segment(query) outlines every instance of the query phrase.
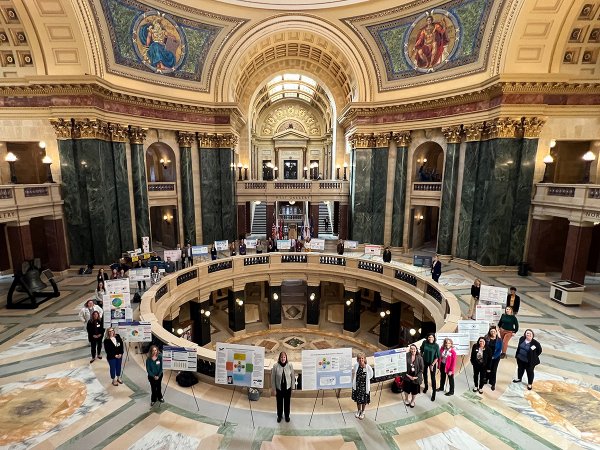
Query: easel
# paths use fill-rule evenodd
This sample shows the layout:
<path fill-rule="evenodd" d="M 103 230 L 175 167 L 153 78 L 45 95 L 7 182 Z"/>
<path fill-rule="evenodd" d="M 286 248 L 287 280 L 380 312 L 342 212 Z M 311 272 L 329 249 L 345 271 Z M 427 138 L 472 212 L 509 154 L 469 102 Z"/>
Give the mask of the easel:
<path fill-rule="evenodd" d="M 129 359 L 130 349 L 131 342 L 127 341 L 127 345 L 125 348 L 125 359 L 123 362 L 121 370 L 121 376 L 124 372 L 124 370 L 127 363 Z M 142 362 L 142 366 L 144 367 L 145 361 L 144 354 L 140 353 L 141 358 Z"/>
<path fill-rule="evenodd" d="M 164 390 L 162 393 L 161 398 L 165 398 L 164 397 L 168 388 L 169 383 L 173 372 L 173 369 L 163 369 L 165 370 L 169 370 L 169 376 Z M 199 405 L 192 384 L 192 386 L 190 386 L 197 408 L 198 411 L 200 411 Z M 160 401 L 159 403 L 159 409 L 160 407 Z"/>
<path fill-rule="evenodd" d="M 466 367 L 464 364 L 464 359 L 465 355 L 461 355 L 461 370 L 463 370 L 465 375 L 466 383 L 467 381 L 468 390 L 471 390 L 468 378 Z"/>
<path fill-rule="evenodd" d="M 338 403 L 339 409 L 345 424 L 346 424 L 346 422 L 344 414 L 341 407 L 340 400 L 339 402 L 340 389 L 336 389 L 336 396 Z M 309 421 L 309 428 L 313 417 L 316 405 L 321 389 L 320 388 L 317 392 L 317 393 L 313 407 L 313 408 Z M 325 389 L 323 389 L 322 402 L 322 407 L 324 403 L 324 401 Z"/>
<path fill-rule="evenodd" d="M 377 405 L 376 410 L 375 419 L 374 419 L 376 422 L 380 404 L 383 387 L 382 388 L 383 381 L 379 381 L 377 387 L 375 394 L 376 397 L 377 395 L 377 391 L 379 391 L 379 396 Z M 404 404 L 407 415 L 408 413 L 408 409 L 403 399 L 402 403 Z M 400 391 L 400 395 L 403 395 L 402 391 L 401 393 Z"/>
<path fill-rule="evenodd" d="M 236 386 L 234 384 L 232 394 L 227 411 L 224 421 L 223 425 L 226 425 L 227 421 L 227 419 L 231 406 L 234 395 L 236 390 Z M 251 417 L 253 428 L 255 428 L 255 425 L 253 416 L 253 412 L 251 404 L 250 396 L 248 395 L 249 408 L 250 410 Z M 250 388 L 251 387 L 248 387 L 248 393 Z"/>

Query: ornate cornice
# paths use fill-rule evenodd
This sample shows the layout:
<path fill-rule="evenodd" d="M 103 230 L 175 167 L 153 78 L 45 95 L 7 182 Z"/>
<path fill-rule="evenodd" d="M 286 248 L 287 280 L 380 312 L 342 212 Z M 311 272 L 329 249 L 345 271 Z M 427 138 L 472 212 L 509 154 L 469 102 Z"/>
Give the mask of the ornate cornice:
<path fill-rule="evenodd" d="M 64 140 L 71 139 L 72 135 L 72 124 L 70 120 L 66 121 L 62 119 L 57 119 L 49 120 L 54 129 L 58 140 Z"/>
<path fill-rule="evenodd" d="M 101 120 L 93 119 L 94 120 L 86 119 L 82 120 L 75 120 L 73 123 L 72 139 L 87 139 L 110 140 L 109 124 Z"/>
<path fill-rule="evenodd" d="M 130 144 L 143 144 L 146 136 L 146 130 L 140 127 L 130 127 L 129 130 L 129 136 Z"/>
<path fill-rule="evenodd" d="M 467 124 L 463 126 L 465 133 L 465 138 L 466 142 L 480 141 L 484 134 L 485 127 L 483 122 L 476 122 L 478 123 Z"/>
<path fill-rule="evenodd" d="M 523 120 L 523 126 L 524 138 L 539 138 L 542 129 L 545 123 L 545 120 L 537 117 L 525 117 Z"/>
<path fill-rule="evenodd" d="M 402 132 L 395 133 L 393 134 L 393 138 L 396 142 L 397 143 L 397 147 L 408 147 L 411 141 L 411 138 L 410 131 L 400 131 Z"/>
<path fill-rule="evenodd" d="M 118 124 L 113 123 L 109 123 L 108 130 L 110 136 L 110 140 L 114 142 L 126 142 L 128 139 L 128 127 Z"/>
<path fill-rule="evenodd" d="M 376 139 L 373 133 L 355 133 L 350 135 L 348 139 L 351 144 L 353 149 L 368 148 L 374 148 L 376 143 Z"/>
<path fill-rule="evenodd" d="M 486 130 L 487 132 L 484 138 L 490 139 L 503 138 L 517 138 L 522 137 L 523 128 L 522 123 L 520 118 L 510 118 L 506 117 L 504 118 L 497 118 L 489 122 L 486 122 Z"/>
<path fill-rule="evenodd" d="M 389 142 L 393 134 L 389 133 L 379 133 L 375 135 L 374 134 L 375 143 L 375 147 L 378 148 L 388 148 L 389 146 Z"/>
<path fill-rule="evenodd" d="M 198 141 L 199 148 L 235 148 L 238 142 L 238 137 L 231 133 L 220 134 L 218 133 L 210 134 L 212 133 L 198 133 L 197 137 Z"/>
<path fill-rule="evenodd" d="M 462 128 L 459 124 L 455 126 L 447 127 L 442 128 L 442 132 L 444 135 L 448 144 L 460 144 L 462 137 L 463 131 L 462 133 Z"/>
<path fill-rule="evenodd" d="M 193 142 L 195 141 L 196 135 L 195 133 L 178 131 L 180 132 L 177 132 L 177 141 L 180 147 L 185 148 L 189 148 L 191 147 Z"/>

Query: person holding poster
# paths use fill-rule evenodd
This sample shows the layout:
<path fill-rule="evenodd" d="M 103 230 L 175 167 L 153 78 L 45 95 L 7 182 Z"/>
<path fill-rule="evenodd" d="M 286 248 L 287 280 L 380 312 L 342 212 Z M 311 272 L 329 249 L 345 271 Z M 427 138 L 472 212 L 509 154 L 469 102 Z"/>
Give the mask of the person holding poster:
<path fill-rule="evenodd" d="M 92 316 L 92 312 L 98 312 L 100 319 L 103 314 L 103 310 L 99 306 L 94 304 L 94 300 L 89 298 L 85 303 L 79 313 L 79 318 L 83 323 L 84 329 L 88 330 L 87 329 L 87 325 Z"/>
<path fill-rule="evenodd" d="M 423 393 L 427 393 L 428 389 L 428 373 L 431 377 L 432 395 L 431 400 L 435 401 L 436 385 L 436 378 L 437 364 L 440 357 L 440 350 L 436 340 L 435 334 L 430 333 L 422 344 L 421 347 L 421 353 L 425 366 L 425 370 L 423 374 L 424 382 L 424 388 Z"/>
<path fill-rule="evenodd" d="M 473 345 L 470 360 L 473 367 L 473 375 L 474 383 L 473 392 L 479 392 L 479 395 L 483 393 L 483 388 L 490 365 L 491 359 L 491 350 L 487 347 L 485 337 L 480 337 L 477 342 Z"/>
<path fill-rule="evenodd" d="M 534 377 L 534 367 L 540 363 L 539 356 L 542 352 L 542 348 L 539 342 L 534 339 L 534 334 L 531 329 L 527 329 L 524 334 L 519 340 L 519 342 L 515 356 L 517 360 L 518 369 L 517 370 L 517 379 L 512 380 L 515 384 L 520 382 L 525 371 L 527 372 L 528 384 L 526 389 L 531 390 Z"/>
<path fill-rule="evenodd" d="M 452 396 L 454 393 L 454 376 L 457 357 L 456 352 L 454 348 L 452 339 L 446 337 L 440 347 L 440 386 L 438 389 L 439 392 L 443 392 L 445 387 L 446 377 L 448 377 L 449 383 L 449 389 L 445 396 Z"/>
<path fill-rule="evenodd" d="M 406 359 L 406 363 L 407 367 L 405 377 L 403 384 L 403 388 L 405 405 L 414 408 L 416 396 L 419 394 L 424 370 L 424 362 L 415 344 L 411 344 L 409 348 L 409 352 Z M 411 396 L 411 400 L 409 403 L 409 393 Z"/>
<path fill-rule="evenodd" d="M 240 240 L 239 249 L 239 255 L 241 256 L 245 256 L 246 254 L 247 249 L 244 238 Z"/>
<path fill-rule="evenodd" d="M 512 307 L 513 313 L 515 315 L 517 315 L 520 307 L 520 296 L 516 294 L 516 287 L 510 287 L 509 292 L 507 296 L 507 301 L 506 306 L 508 306 Z"/>
<path fill-rule="evenodd" d="M 161 390 L 161 383 L 163 376 L 162 355 L 156 345 L 152 345 L 148 351 L 149 356 L 146 360 L 146 369 L 151 388 L 151 406 L 153 406 L 157 401 L 164 402 Z"/>
<path fill-rule="evenodd" d="M 517 318 L 513 314 L 512 307 L 508 306 L 505 309 L 505 313 L 501 317 L 498 326 L 501 338 L 503 342 L 502 351 L 500 358 L 502 359 L 506 357 L 506 353 L 509 341 L 518 330 L 519 326 Z"/>
<path fill-rule="evenodd" d="M 433 258 L 431 268 L 432 279 L 436 282 L 438 282 L 442 272 L 442 265 L 438 258 L 438 257 L 437 253 Z"/>
<path fill-rule="evenodd" d="M 467 318 L 470 319 L 475 320 L 475 315 L 476 307 L 479 302 L 479 299 L 481 287 L 481 282 L 479 279 L 475 279 L 473 284 L 471 287 L 471 297 L 470 301 L 469 310 L 467 314 Z"/>
<path fill-rule="evenodd" d="M 114 327 L 107 328 L 106 337 L 104 340 L 104 346 L 110 369 L 110 373 L 113 387 L 123 383 L 121 376 L 122 359 L 124 348 L 123 342 L 120 335 L 116 334 Z"/>
<path fill-rule="evenodd" d="M 370 403 L 370 381 L 373 377 L 373 369 L 366 362 L 366 354 L 360 351 L 357 355 L 357 361 L 354 365 L 353 370 L 354 375 L 352 381 L 352 399 L 357 403 L 357 412 L 354 416 L 360 420 L 364 419 L 364 413 L 366 405 Z"/>
<path fill-rule="evenodd" d="M 277 422 L 280 423 L 282 419 L 282 414 L 285 413 L 285 422 L 290 422 L 290 409 L 291 393 L 295 380 L 293 365 L 288 361 L 286 352 L 281 352 L 279 355 L 278 362 L 274 364 L 271 370 L 271 390 L 276 393 L 277 409 Z"/>
<path fill-rule="evenodd" d="M 486 336 L 487 347 L 489 347 L 492 353 L 492 357 L 491 361 L 490 370 L 488 374 L 488 382 L 491 386 L 491 390 L 494 391 L 496 382 L 498 365 L 501 358 L 502 350 L 502 340 L 498 337 L 498 333 L 496 328 L 493 324 L 489 330 Z"/>
<path fill-rule="evenodd" d="M 103 321 L 98 311 L 94 310 L 92 313 L 91 317 L 87 324 L 88 339 L 91 345 L 91 359 L 90 363 L 94 362 L 96 358 L 98 359 L 102 359 L 101 353 L 102 345 L 102 340 L 104 333 Z"/>

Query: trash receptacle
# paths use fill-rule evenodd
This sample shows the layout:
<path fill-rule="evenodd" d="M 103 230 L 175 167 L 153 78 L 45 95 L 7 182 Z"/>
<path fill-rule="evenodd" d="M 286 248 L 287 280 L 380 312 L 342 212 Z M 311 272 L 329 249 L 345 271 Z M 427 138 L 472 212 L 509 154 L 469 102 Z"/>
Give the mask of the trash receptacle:
<path fill-rule="evenodd" d="M 521 276 L 527 276 L 528 274 L 528 266 L 527 262 L 520 262 L 518 266 L 518 275 Z"/>

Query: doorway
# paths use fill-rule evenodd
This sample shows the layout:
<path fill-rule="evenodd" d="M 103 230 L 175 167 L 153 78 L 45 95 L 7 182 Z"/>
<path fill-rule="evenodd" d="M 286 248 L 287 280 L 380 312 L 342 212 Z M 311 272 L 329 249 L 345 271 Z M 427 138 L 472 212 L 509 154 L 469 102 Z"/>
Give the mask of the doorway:
<path fill-rule="evenodd" d="M 284 179 L 298 180 L 298 161 L 296 160 L 285 160 L 284 163 Z"/>

